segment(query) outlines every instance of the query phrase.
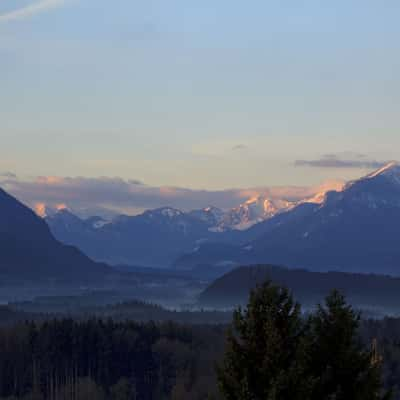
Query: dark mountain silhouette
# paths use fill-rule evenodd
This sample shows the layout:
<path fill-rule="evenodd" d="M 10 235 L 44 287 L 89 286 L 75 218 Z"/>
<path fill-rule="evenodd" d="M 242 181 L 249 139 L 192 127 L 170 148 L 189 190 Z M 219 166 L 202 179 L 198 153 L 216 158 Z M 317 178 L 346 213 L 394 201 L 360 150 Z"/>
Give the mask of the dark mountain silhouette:
<path fill-rule="evenodd" d="M 91 279 L 100 279 L 112 270 L 104 264 L 95 263 L 77 249 L 60 243 L 54 238 L 45 222 L 32 211 L 0 188 L 0 276 L 4 279 L 33 280 L 40 279 L 84 280 Z"/>
<path fill-rule="evenodd" d="M 269 279 L 276 284 L 288 287 L 293 293 L 296 299 L 308 308 L 323 301 L 324 297 L 328 295 L 331 290 L 337 289 L 344 293 L 352 304 L 360 308 L 367 309 L 372 312 L 381 313 L 389 312 L 397 313 L 400 302 L 398 294 L 400 290 L 400 278 L 368 274 L 357 274 L 338 272 L 313 272 L 305 270 L 293 270 L 281 267 L 266 265 L 240 267 L 230 272 L 218 279 L 207 288 L 199 297 L 199 304 L 203 306 L 229 308 L 246 304 L 251 289 Z"/>

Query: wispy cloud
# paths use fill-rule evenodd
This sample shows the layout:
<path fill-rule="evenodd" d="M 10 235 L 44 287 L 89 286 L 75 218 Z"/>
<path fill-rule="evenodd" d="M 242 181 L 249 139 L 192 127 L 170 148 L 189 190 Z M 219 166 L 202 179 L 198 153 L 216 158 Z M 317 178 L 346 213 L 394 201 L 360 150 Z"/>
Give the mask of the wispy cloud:
<path fill-rule="evenodd" d="M 26 6 L 1 14 L 0 15 L 0 22 L 7 22 L 24 19 L 45 11 L 51 9 L 59 7 L 65 4 L 65 0 L 40 0 Z"/>
<path fill-rule="evenodd" d="M 233 152 L 234 151 L 237 151 L 244 150 L 248 148 L 248 146 L 244 144 L 238 144 L 232 147 Z"/>
<path fill-rule="evenodd" d="M 15 179 L 17 179 L 17 175 L 15 173 L 8 171 L 3 171 L 5 172 L 0 172 L 0 178 Z"/>
<path fill-rule="evenodd" d="M 338 155 L 334 154 L 325 154 L 321 158 L 308 160 L 296 160 L 294 163 L 295 166 L 302 167 L 328 168 L 332 168 L 365 169 L 376 169 L 380 168 L 386 164 L 386 161 L 379 161 L 367 158 L 365 155 L 359 154 L 355 154 L 353 158 L 344 158 Z"/>

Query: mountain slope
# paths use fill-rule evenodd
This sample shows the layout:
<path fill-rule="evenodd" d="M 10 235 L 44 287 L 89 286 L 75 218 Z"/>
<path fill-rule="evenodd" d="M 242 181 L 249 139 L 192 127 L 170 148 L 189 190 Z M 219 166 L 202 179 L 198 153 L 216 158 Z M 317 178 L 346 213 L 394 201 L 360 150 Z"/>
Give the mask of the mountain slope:
<path fill-rule="evenodd" d="M 216 265 L 229 262 L 233 265 L 266 263 L 318 270 L 337 270 L 400 274 L 400 165 L 390 164 L 384 168 L 359 180 L 349 183 L 342 192 L 330 192 L 320 206 L 311 206 L 308 212 L 301 214 L 298 207 L 285 214 L 284 219 L 277 222 L 280 215 L 266 222 L 268 229 L 257 238 L 252 238 L 245 244 L 231 248 L 204 245 L 196 253 L 188 254 L 177 263 L 181 268 L 201 264 L 211 264 Z"/>
<path fill-rule="evenodd" d="M 92 261 L 75 248 L 61 244 L 52 236 L 46 223 L 32 211 L 0 188 L 0 275 L 4 278 L 21 279 L 55 279 L 82 280 L 99 278 L 110 272 L 109 267 Z"/>
<path fill-rule="evenodd" d="M 191 251 L 216 234 L 209 231 L 209 221 L 198 218 L 175 209 L 168 207 L 149 211 L 137 216 L 119 216 L 110 223 L 104 223 L 96 219 L 82 220 L 67 211 L 63 211 L 47 218 L 46 221 L 54 235 L 61 241 L 78 247 L 91 257 L 97 260 L 115 264 L 125 264 L 158 267 L 166 267 L 182 253 Z"/>

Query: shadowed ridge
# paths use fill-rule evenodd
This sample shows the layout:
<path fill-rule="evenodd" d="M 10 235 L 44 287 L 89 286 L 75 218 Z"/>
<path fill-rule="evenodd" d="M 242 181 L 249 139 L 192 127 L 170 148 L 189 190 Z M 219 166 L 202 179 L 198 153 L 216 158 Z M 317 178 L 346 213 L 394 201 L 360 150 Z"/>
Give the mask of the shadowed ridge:
<path fill-rule="evenodd" d="M 79 281 L 90 279 L 99 279 L 112 270 L 104 264 L 95 263 L 77 249 L 73 247 L 64 245 L 57 241 L 52 235 L 46 223 L 31 210 L 6 192 L 0 188 L 0 275 L 4 278 L 9 278 L 21 280 L 50 279 L 63 279 Z"/>

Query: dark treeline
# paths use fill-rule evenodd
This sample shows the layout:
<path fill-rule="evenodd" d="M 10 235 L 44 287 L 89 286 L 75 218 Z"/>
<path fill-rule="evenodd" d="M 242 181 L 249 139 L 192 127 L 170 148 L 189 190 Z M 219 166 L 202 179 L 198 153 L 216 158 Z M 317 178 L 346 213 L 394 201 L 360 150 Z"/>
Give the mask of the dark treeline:
<path fill-rule="evenodd" d="M 17 323 L 18 322 L 23 322 L 29 320 L 33 320 L 37 321 L 44 320 L 49 317 L 44 314 L 33 312 L 27 312 L 23 310 L 13 308 L 13 307 L 1 305 L 0 308 L 0 326 L 4 326 Z"/>
<path fill-rule="evenodd" d="M 7 307 L 3 307 L 4 313 L 8 310 L 9 318 L 12 322 L 12 311 L 15 310 L 18 317 L 39 315 L 68 316 L 77 319 L 84 319 L 88 317 L 95 317 L 104 319 L 111 318 L 116 321 L 120 321 L 133 320 L 139 322 L 145 322 L 152 321 L 161 322 L 172 321 L 187 324 L 228 324 L 231 320 L 232 316 L 232 312 L 204 310 L 170 310 L 156 304 L 152 304 L 137 300 L 133 300 L 115 303 L 116 304 L 101 305 L 85 304 L 85 296 L 72 296 L 68 297 L 47 297 L 39 298 L 29 301 L 12 303 Z M 0 321 L 1 319 L 1 306 L 0 308 Z"/>
<path fill-rule="evenodd" d="M 139 324 L 132 322 L 117 323 L 110 320 L 105 321 L 96 319 L 79 322 L 68 319 L 37 323 L 29 322 L 0 328 L 0 394 L 2 398 L 47 399 L 116 399 L 193 399 L 207 398 L 216 388 L 213 364 L 220 356 L 223 350 L 224 328 L 216 326 L 200 327 L 191 329 L 171 323 L 157 325 L 153 323 Z"/>

